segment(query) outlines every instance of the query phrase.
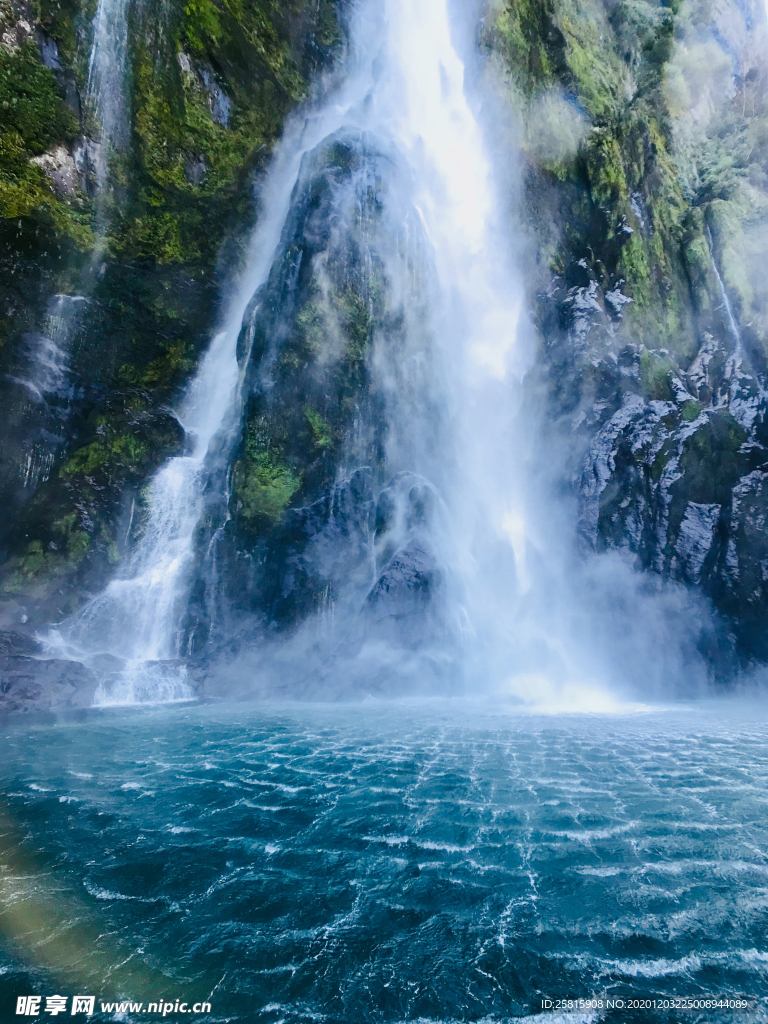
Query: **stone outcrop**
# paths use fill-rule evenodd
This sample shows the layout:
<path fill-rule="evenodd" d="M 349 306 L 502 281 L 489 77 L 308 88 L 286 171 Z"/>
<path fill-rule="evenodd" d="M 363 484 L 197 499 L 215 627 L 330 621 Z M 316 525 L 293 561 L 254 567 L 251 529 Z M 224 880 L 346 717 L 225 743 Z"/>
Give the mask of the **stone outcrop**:
<path fill-rule="evenodd" d="M 78 662 L 46 657 L 41 645 L 29 637 L 22 634 L 3 632 L 0 636 L 0 716 L 30 713 L 71 711 L 91 706 L 98 682 L 94 674 Z"/>

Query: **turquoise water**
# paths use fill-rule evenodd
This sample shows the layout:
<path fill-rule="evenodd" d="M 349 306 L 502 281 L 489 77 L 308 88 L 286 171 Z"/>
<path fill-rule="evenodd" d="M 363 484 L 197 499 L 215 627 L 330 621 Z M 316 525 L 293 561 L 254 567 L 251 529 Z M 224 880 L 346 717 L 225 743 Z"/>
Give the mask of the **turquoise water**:
<path fill-rule="evenodd" d="M 192 706 L 95 712 L 65 723 L 16 725 L 3 732 L 0 827 L 3 836 L 0 959 L 0 1020 L 14 1020 L 18 994 L 96 994 L 96 1020 L 148 1021 L 147 1013 L 100 1011 L 99 999 L 211 999 L 210 1021 L 300 1022 L 505 1021 L 536 1014 L 542 1024 L 556 1020 L 755 1020 L 754 1014 L 632 1010 L 538 1016 L 542 998 L 597 996 L 619 998 L 746 994 L 762 997 L 757 1019 L 767 1020 L 768 975 L 768 730 L 763 709 L 717 706 L 606 716 L 536 717 L 488 707 L 366 704 L 353 707 L 285 705 Z"/>

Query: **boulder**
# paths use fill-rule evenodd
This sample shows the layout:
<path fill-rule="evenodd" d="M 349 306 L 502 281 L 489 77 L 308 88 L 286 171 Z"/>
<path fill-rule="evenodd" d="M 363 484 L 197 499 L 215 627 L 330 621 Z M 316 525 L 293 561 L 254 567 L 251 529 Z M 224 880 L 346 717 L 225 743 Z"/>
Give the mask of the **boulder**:
<path fill-rule="evenodd" d="M 43 659 L 21 654 L 4 652 L 0 638 L 0 715 L 45 711 L 59 711 L 90 707 L 98 681 L 93 673 L 78 662 L 61 659 Z"/>

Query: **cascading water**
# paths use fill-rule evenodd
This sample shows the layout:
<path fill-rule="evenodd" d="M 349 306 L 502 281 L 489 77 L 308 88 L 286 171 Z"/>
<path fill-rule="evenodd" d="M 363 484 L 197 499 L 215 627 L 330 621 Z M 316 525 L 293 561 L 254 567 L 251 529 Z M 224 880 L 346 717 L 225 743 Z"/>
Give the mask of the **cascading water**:
<path fill-rule="evenodd" d="M 711 264 L 718 286 L 722 302 L 722 307 L 725 313 L 733 348 L 727 361 L 726 376 L 731 377 L 739 371 L 743 357 L 743 347 L 741 334 L 734 316 L 730 300 L 715 259 L 712 235 L 709 226 L 706 227 L 706 234 L 711 260 Z"/>
<path fill-rule="evenodd" d="M 400 539 L 400 558 L 432 565 L 441 590 L 442 640 L 463 686 L 492 688 L 527 702 L 610 704 L 598 682 L 609 676 L 610 657 L 601 654 L 610 617 L 595 624 L 583 609 L 590 602 L 612 607 L 616 588 L 632 607 L 622 624 L 619 661 L 631 666 L 645 655 L 647 676 L 662 671 L 644 641 L 650 628 L 665 638 L 665 608 L 633 591 L 624 568 L 578 576 L 570 565 L 562 516 L 530 470 L 534 428 L 524 415 L 520 383 L 527 366 L 526 346 L 517 344 L 522 290 L 503 236 L 508 227 L 484 134 L 465 82 L 465 67 L 453 40 L 448 0 L 388 0 L 381 5 L 366 2 L 356 12 L 352 30 L 353 67 L 346 84 L 317 112 L 295 122 L 284 138 L 264 191 L 262 219 L 254 235 L 250 265 L 230 307 L 224 330 L 215 338 L 179 412 L 191 449 L 162 467 L 149 489 L 146 527 L 125 571 L 61 631 L 57 647 L 82 660 L 104 652 L 121 659 L 121 667 L 96 695 L 101 703 L 182 699 L 190 694 L 180 664 L 181 629 L 195 558 L 196 531 L 204 511 L 206 487 L 224 475 L 211 472 L 227 459 L 241 413 L 244 376 L 250 352 L 238 368 L 238 340 L 247 306 L 268 279 L 304 160 L 334 137 L 351 132 L 388 158 L 377 160 L 378 173 L 388 178 L 381 190 L 382 219 L 371 243 L 384 267 L 392 305 L 401 304 L 406 325 L 404 344 L 396 350 L 385 331 L 378 332 L 371 371 L 386 399 L 388 465 L 425 507 L 432 506 Z M 407 307 L 416 290 L 424 312 L 419 328 Z M 363 651 L 362 663 L 382 650 L 380 639 Z"/>
<path fill-rule="evenodd" d="M 126 662 L 109 690 L 101 689 L 96 699 L 106 703 L 185 699 L 189 694 L 183 666 L 162 665 L 176 657 L 175 630 L 193 549 L 194 532 L 202 510 L 205 458 L 215 436 L 225 425 L 227 411 L 231 409 L 238 380 L 238 370 L 233 348 L 238 331 L 219 333 L 209 349 L 179 415 L 192 450 L 188 454 L 170 460 L 153 479 L 148 499 L 150 508 L 146 530 L 131 559 L 128 578 L 115 578 L 103 594 L 89 604 L 71 630 L 71 637 L 93 651 L 95 645 Z"/>
<path fill-rule="evenodd" d="M 133 502 L 127 534 L 139 538 L 105 591 L 60 629 L 60 650 L 102 673 L 101 704 L 179 701 L 193 694 L 183 664 L 209 667 L 203 696 L 239 696 L 226 674 L 273 697 L 463 693 L 471 699 L 325 704 L 283 701 L 59 714 L 88 674 L 56 662 L 39 678 L 57 699 L 51 724 L 21 716 L 3 726 L 4 775 L 0 795 L 0 1003 L 18 1011 L 70 1012 L 93 1000 L 96 1018 L 140 1021 L 159 1008 L 235 1022 L 590 1022 L 637 1019 L 645 1006 L 674 1021 L 691 1009 L 702 1019 L 766 1019 L 765 789 L 768 746 L 764 698 L 625 709 L 615 697 L 623 680 L 638 681 L 650 699 L 699 670 L 684 627 L 702 612 L 676 589 L 633 572 L 619 555 L 579 554 L 565 464 L 593 477 L 597 537 L 626 492 L 634 499 L 660 466 L 667 482 L 693 451 L 697 478 L 720 476 L 719 454 L 735 462 L 737 446 L 763 457 L 717 408 L 649 398 L 639 359 L 618 363 L 629 389 L 604 366 L 631 338 L 629 317 L 610 342 L 596 330 L 581 366 L 604 387 L 580 400 L 571 369 L 541 385 L 540 374 L 558 358 L 531 359 L 509 187 L 516 169 L 491 92 L 471 57 L 471 33 L 451 17 L 467 0 L 361 0 L 352 28 L 352 65 L 347 84 L 288 128 L 266 183 L 247 269 L 177 411 L 187 442 Z M 22 639 L 1 630 L 3 690 L 34 693 Z M 727 479 L 734 522 L 757 535 L 765 518 L 765 497 Z M 651 521 L 713 506 L 682 487 Z M 615 486 L 611 470 L 636 472 L 629 493 Z M 609 710 L 609 716 L 525 713 L 541 710 Z M 541 346 L 577 343 L 573 333 L 542 337 Z M 90 473 L 81 488 L 65 479 L 71 499 L 102 479 Z M 566 431 L 586 408 L 593 431 Z M 79 578 L 99 569 L 95 542 Z M 563 397 L 563 425 L 552 411 L 554 386 Z M 712 336 L 705 357 L 733 348 Z M 600 299 L 601 289 L 578 285 L 572 294 Z M 754 546 L 754 576 L 757 587 L 764 546 Z M 754 341 L 745 328 L 744 382 Z M 729 448 L 717 448 L 716 428 L 728 429 Z"/>
<path fill-rule="evenodd" d="M 47 480 L 65 439 L 75 390 L 70 362 L 71 341 L 81 327 L 90 303 L 84 296 L 57 294 L 52 297 L 38 331 L 27 333 L 19 364 L 8 373 L 6 379 L 23 389 L 23 399 L 20 403 L 21 414 L 29 423 L 17 465 L 18 481 L 25 490 L 32 491 Z"/>
<path fill-rule="evenodd" d="M 615 707 L 609 690 L 639 684 L 646 693 L 665 689 L 670 677 L 702 679 L 692 637 L 675 606 L 681 595 L 655 592 L 619 557 L 580 559 L 572 544 L 571 510 L 553 495 L 551 456 L 539 448 L 535 393 L 522 383 L 532 355 L 526 339 L 509 206 L 492 157 L 482 106 L 476 102 L 461 56 L 462 33 L 446 0 L 428 0 L 415 4 L 392 0 L 381 7 L 363 6 L 353 29 L 356 52 L 371 62 L 371 87 L 335 138 L 351 156 L 338 158 L 329 140 L 300 184 L 306 197 L 323 185 L 317 164 L 351 161 L 359 167 L 325 216 L 328 235 L 345 234 L 355 243 L 345 250 L 383 267 L 373 290 L 389 294 L 370 362 L 373 392 L 384 399 L 372 413 L 386 420 L 386 468 L 373 485 L 378 504 L 372 547 L 372 576 L 363 587 L 337 579 L 339 597 L 328 642 L 316 638 L 327 627 L 322 618 L 276 651 L 274 663 L 244 660 L 231 673 L 232 682 L 265 668 L 280 689 L 294 662 L 307 674 L 320 668 L 328 692 L 408 692 L 410 688 L 442 692 L 461 690 L 495 692 L 526 703 L 565 707 Z M 344 287 L 345 244 L 332 242 L 315 257 L 320 281 L 334 261 L 341 264 L 337 289 Z M 269 354 L 264 360 L 262 393 L 276 386 Z M 348 474 L 361 467 L 354 444 L 345 464 Z M 324 544 L 339 544 L 339 529 L 329 521 Z M 377 213 L 366 213 L 369 194 L 374 193 Z M 336 683 L 339 676 L 356 680 L 353 687 Z M 691 623 L 702 623 L 697 609 L 689 615 Z M 286 253 L 299 237 L 285 238 Z M 649 634 L 660 641 L 649 651 Z"/>
<path fill-rule="evenodd" d="M 234 428 L 239 414 L 241 374 L 238 367 L 237 344 L 246 307 L 269 273 L 304 154 L 344 123 L 345 115 L 357 102 L 366 85 L 354 77 L 334 104 L 314 118 L 296 124 L 283 141 L 263 193 L 263 216 L 253 236 L 248 268 L 232 302 L 224 329 L 215 337 L 191 385 L 179 415 L 192 449 L 190 453 L 170 460 L 154 478 L 149 492 L 147 525 L 125 575 L 117 578 L 66 627 L 48 637 L 52 650 L 86 661 L 106 652 L 126 663 L 97 694 L 97 703 L 128 703 L 185 699 L 190 695 L 183 668 L 166 664 L 179 655 L 179 622 L 187 593 L 194 552 L 194 534 L 204 506 L 203 491 L 217 444 L 226 449 L 227 432 Z"/>
<path fill-rule="evenodd" d="M 87 93 L 88 106 L 93 110 L 100 123 L 101 133 L 94 159 L 97 191 L 101 192 L 106 182 L 110 149 L 125 143 L 127 131 L 125 85 L 127 49 L 127 30 L 128 0 L 100 0 L 93 21 L 93 39 L 88 68 Z"/>
<path fill-rule="evenodd" d="M 9 378 L 24 387 L 35 403 L 34 412 L 35 427 L 30 433 L 31 442 L 17 470 L 25 488 L 34 487 L 46 479 L 63 439 L 63 426 L 69 418 L 73 387 L 72 357 L 73 342 L 88 313 L 94 273 L 103 253 L 106 224 L 102 202 L 111 149 L 125 143 L 127 137 L 126 100 L 124 83 L 126 73 L 128 0 L 100 0 L 93 21 L 93 40 L 89 59 L 86 108 L 97 117 L 100 125 L 100 142 L 82 140 L 75 150 L 74 158 L 79 170 L 95 176 L 96 194 L 96 245 L 79 283 L 84 295 L 57 294 L 52 297 L 39 332 L 28 335 L 27 364 Z"/>

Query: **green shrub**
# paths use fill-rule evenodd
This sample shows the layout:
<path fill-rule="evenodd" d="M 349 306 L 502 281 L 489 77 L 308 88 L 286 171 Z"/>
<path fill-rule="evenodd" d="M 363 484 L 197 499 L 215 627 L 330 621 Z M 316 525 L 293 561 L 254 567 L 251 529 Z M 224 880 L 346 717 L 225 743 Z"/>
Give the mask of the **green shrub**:
<path fill-rule="evenodd" d="M 12 53 L 0 48 L 0 118 L 4 132 L 15 131 L 21 139 L 23 147 L 32 154 L 42 154 L 54 141 L 69 141 L 75 137 L 79 126 L 75 116 L 62 100 L 54 74 L 44 66 L 34 45 L 28 40 Z"/>

